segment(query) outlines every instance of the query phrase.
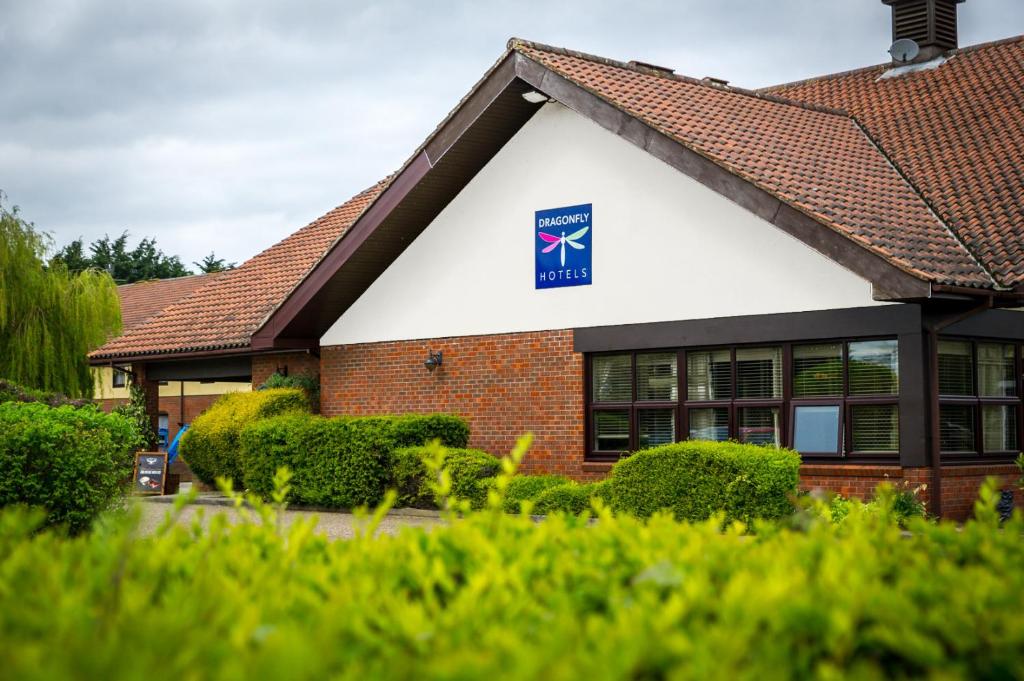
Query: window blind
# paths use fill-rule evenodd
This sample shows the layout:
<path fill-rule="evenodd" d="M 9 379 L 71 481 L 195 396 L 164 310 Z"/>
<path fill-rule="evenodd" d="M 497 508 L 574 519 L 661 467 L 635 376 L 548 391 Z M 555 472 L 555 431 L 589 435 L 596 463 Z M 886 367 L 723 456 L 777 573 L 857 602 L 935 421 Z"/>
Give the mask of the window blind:
<path fill-rule="evenodd" d="M 594 412 L 593 417 L 594 439 L 593 447 L 595 451 L 627 451 L 630 445 L 629 410 L 603 410 Z"/>
<path fill-rule="evenodd" d="M 842 345 L 838 343 L 830 344 L 793 346 L 793 393 L 795 397 L 841 396 L 843 389 Z"/>
<path fill-rule="evenodd" d="M 1017 393 L 1015 370 L 1015 353 L 1014 346 L 1009 344 L 996 344 L 982 343 L 977 345 L 978 382 L 980 397 L 1014 397 Z"/>
<path fill-rule="evenodd" d="M 853 396 L 862 395 L 898 395 L 899 378 L 898 365 L 898 346 L 895 340 L 869 341 L 851 342 L 848 347 L 849 361 L 848 371 L 849 377 L 849 394 Z"/>
<path fill-rule="evenodd" d="M 895 452 L 899 450 L 899 414 L 897 405 L 856 405 L 851 408 L 852 451 L 866 453 L 886 452 Z"/>
<path fill-rule="evenodd" d="M 739 440 L 744 443 L 781 446 L 780 428 L 779 409 L 774 407 L 747 407 L 739 409 Z"/>
<path fill-rule="evenodd" d="M 764 398 L 768 399 L 781 398 L 782 394 L 782 350 L 779 346 L 768 348 L 745 348 L 736 350 L 736 381 L 738 398 Z"/>
<path fill-rule="evenodd" d="M 677 353 L 646 353 L 637 355 L 636 360 L 637 384 L 637 399 L 647 401 L 676 401 L 678 397 Z"/>
<path fill-rule="evenodd" d="M 975 440 L 974 407 L 970 405 L 940 405 L 940 449 L 945 452 L 975 452 Z"/>
<path fill-rule="evenodd" d="M 689 423 L 689 438 L 700 440 L 724 441 L 729 439 L 729 413 L 727 408 L 702 408 L 692 409 L 688 411 Z"/>
<path fill-rule="evenodd" d="M 640 448 L 652 447 L 675 442 L 675 409 L 643 409 L 638 411 L 638 432 Z"/>
<path fill-rule="evenodd" d="M 592 365 L 593 381 L 593 402 L 632 402 L 632 357 L 628 353 L 620 355 L 602 355 L 594 356 Z"/>
<path fill-rule="evenodd" d="M 939 382 L 940 394 L 952 396 L 970 396 L 975 394 L 973 366 L 972 347 L 970 342 L 960 341 L 940 340 L 938 348 Z"/>
<path fill-rule="evenodd" d="M 687 353 L 687 395 L 689 400 L 700 401 L 729 400 L 732 396 L 731 357 L 729 350 L 717 350 L 713 351 L 693 352 Z"/>
<path fill-rule="evenodd" d="M 986 452 L 1005 452 L 1018 450 L 1017 421 L 1017 411 L 1015 406 L 1005 405 L 983 405 L 982 410 L 982 424 L 983 444 Z"/>

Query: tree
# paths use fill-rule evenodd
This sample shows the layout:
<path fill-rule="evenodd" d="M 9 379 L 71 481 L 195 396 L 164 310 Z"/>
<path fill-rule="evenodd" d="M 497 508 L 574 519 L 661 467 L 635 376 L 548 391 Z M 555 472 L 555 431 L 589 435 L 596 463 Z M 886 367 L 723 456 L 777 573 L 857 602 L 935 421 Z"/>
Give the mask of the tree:
<path fill-rule="evenodd" d="M 88 364 L 87 353 L 121 331 L 120 305 L 115 283 L 107 272 L 89 269 L 74 274 L 63 262 L 54 258 L 47 267 L 44 259 L 51 242 L 49 237 L 21 218 L 16 207 L 9 210 L 0 203 L 0 376 L 37 389 L 60 392 L 73 397 L 91 397 L 93 390 L 93 374 Z"/>
<path fill-rule="evenodd" d="M 75 240 L 60 249 L 51 260 L 51 264 L 62 264 L 72 273 L 82 272 L 90 268 L 106 271 L 119 283 L 130 283 L 143 280 L 172 278 L 193 274 L 184 265 L 178 256 L 166 256 L 157 246 L 154 238 L 143 238 L 134 249 L 129 249 L 128 243 L 129 235 L 126 230 L 119 237 L 113 239 L 108 235 L 94 241 L 89 246 L 90 255 L 86 255 L 82 238 Z"/>
<path fill-rule="evenodd" d="M 236 268 L 236 263 L 225 263 L 225 260 L 216 258 L 215 253 L 211 251 L 201 262 L 192 262 L 202 273 L 211 273 L 220 272 Z"/>

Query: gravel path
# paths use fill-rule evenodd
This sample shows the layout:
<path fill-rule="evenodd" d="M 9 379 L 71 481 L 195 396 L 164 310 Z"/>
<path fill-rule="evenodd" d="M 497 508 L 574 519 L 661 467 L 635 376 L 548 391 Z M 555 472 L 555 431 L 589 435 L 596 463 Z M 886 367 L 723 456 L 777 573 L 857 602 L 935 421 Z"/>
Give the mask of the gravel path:
<path fill-rule="evenodd" d="M 315 515 L 318 519 L 318 529 L 332 539 L 341 539 L 353 537 L 354 531 L 355 517 L 349 513 L 295 510 L 286 510 L 283 515 L 283 522 L 287 526 L 297 518 L 307 518 Z M 440 518 L 428 516 L 404 515 L 399 512 L 390 514 L 384 518 L 378 529 L 379 533 L 395 534 L 401 527 L 419 527 L 428 528 L 443 522 Z M 163 522 L 167 514 L 172 508 L 171 504 L 150 500 L 136 500 L 141 509 L 142 517 L 140 526 L 144 534 L 150 534 Z M 237 513 L 233 508 L 223 506 L 193 505 L 186 508 L 180 517 L 178 522 L 191 523 L 195 519 L 199 509 L 203 509 L 204 524 L 208 524 L 211 517 L 217 514 L 227 514 L 235 520 Z"/>

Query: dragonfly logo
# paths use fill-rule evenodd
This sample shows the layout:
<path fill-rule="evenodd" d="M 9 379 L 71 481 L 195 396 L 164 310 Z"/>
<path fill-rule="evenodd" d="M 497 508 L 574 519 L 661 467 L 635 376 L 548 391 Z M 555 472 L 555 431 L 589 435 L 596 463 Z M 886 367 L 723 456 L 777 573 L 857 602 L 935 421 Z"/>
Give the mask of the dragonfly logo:
<path fill-rule="evenodd" d="M 535 215 L 536 251 L 535 285 L 537 289 L 590 285 L 592 278 L 592 203 L 574 206 L 537 211 Z"/>

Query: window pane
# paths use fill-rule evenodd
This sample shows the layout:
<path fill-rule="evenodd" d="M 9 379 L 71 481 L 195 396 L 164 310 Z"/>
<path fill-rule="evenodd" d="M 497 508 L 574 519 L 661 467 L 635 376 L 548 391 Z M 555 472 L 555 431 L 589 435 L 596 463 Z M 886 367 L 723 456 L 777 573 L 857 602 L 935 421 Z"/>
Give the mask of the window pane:
<path fill-rule="evenodd" d="M 940 447 L 943 452 L 974 452 L 975 446 L 974 407 L 969 405 L 941 405 L 940 410 Z"/>
<path fill-rule="evenodd" d="M 800 453 L 838 454 L 840 450 L 839 428 L 840 424 L 840 408 L 837 404 L 826 406 L 799 406 L 794 408 L 794 448 Z"/>
<path fill-rule="evenodd" d="M 723 442 L 729 438 L 729 410 L 723 407 L 717 407 L 713 409 L 690 409 L 690 439 L 708 439 Z"/>
<path fill-rule="evenodd" d="M 744 443 L 779 446 L 781 442 L 780 431 L 779 409 L 774 407 L 747 407 L 739 410 L 739 440 Z"/>
<path fill-rule="evenodd" d="M 849 395 L 898 395 L 898 346 L 896 340 L 883 340 L 881 341 L 872 341 L 850 342 L 849 347 Z"/>
<path fill-rule="evenodd" d="M 978 375 L 979 391 L 982 397 L 1010 397 L 1015 396 L 1017 392 L 1015 370 L 1014 345 L 983 343 L 978 345 L 977 350 Z"/>
<path fill-rule="evenodd" d="M 1017 410 L 1015 406 L 985 405 L 982 409 L 982 422 L 984 448 L 986 452 L 1004 452 L 1011 451 L 1016 452 L 1018 448 L 1017 425 Z"/>
<path fill-rule="evenodd" d="M 830 344 L 797 346 L 793 347 L 793 392 L 795 397 L 841 396 L 843 387 L 842 360 L 842 344 Z"/>
<path fill-rule="evenodd" d="M 637 382 L 637 400 L 647 400 L 676 401 L 678 394 L 677 365 L 677 353 L 648 353 L 637 355 L 636 360 Z"/>
<path fill-rule="evenodd" d="M 687 367 L 688 399 L 701 401 L 724 400 L 731 399 L 731 374 L 730 353 L 727 349 L 714 351 L 694 352 L 687 353 Z"/>
<path fill-rule="evenodd" d="M 674 409 L 652 409 L 650 410 L 639 410 L 638 415 L 638 425 L 639 445 L 641 449 L 675 442 L 675 419 L 676 413 Z"/>
<path fill-rule="evenodd" d="M 856 452 L 868 453 L 881 452 L 897 452 L 899 448 L 899 413 L 897 405 L 858 405 L 851 408 L 852 450 Z"/>
<path fill-rule="evenodd" d="M 970 342 L 943 340 L 939 342 L 938 354 L 940 394 L 944 395 L 963 396 L 974 395 L 972 348 Z"/>
<path fill-rule="evenodd" d="M 724 441 L 729 440 L 729 417 L 727 408 L 702 408 L 689 410 L 689 439 Z"/>
<path fill-rule="evenodd" d="M 782 350 L 778 347 L 771 348 L 744 348 L 736 351 L 737 398 L 778 398 L 782 396 Z"/>
<path fill-rule="evenodd" d="M 594 439 L 594 451 L 602 451 L 617 452 L 629 450 L 629 410 L 612 410 L 610 411 L 593 411 Z"/>
<path fill-rule="evenodd" d="M 601 355 L 592 357 L 592 364 L 593 402 L 632 402 L 632 360 L 629 354 L 620 355 Z"/>

